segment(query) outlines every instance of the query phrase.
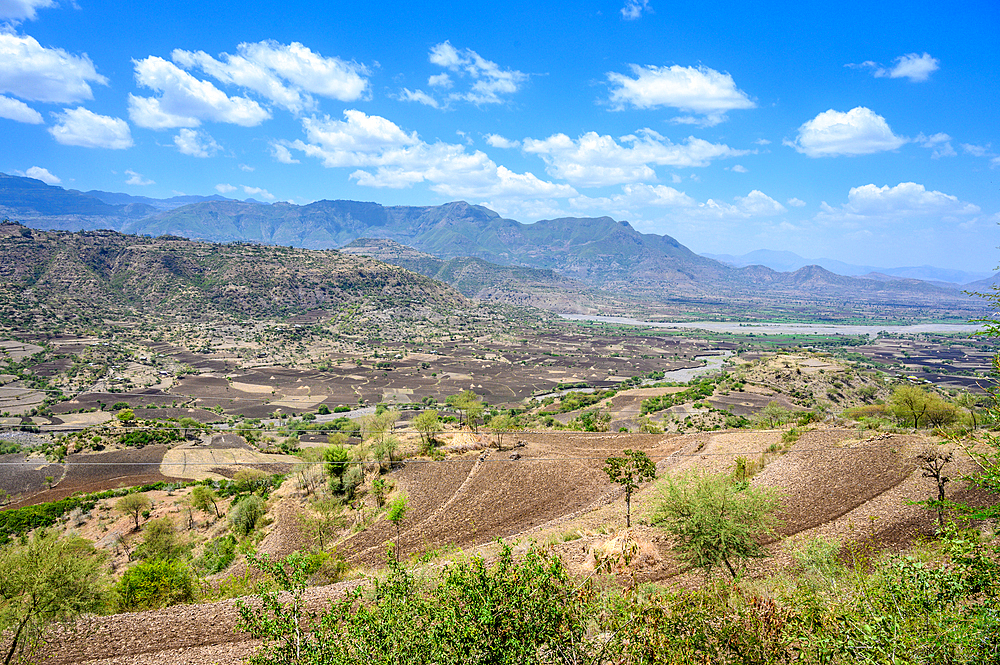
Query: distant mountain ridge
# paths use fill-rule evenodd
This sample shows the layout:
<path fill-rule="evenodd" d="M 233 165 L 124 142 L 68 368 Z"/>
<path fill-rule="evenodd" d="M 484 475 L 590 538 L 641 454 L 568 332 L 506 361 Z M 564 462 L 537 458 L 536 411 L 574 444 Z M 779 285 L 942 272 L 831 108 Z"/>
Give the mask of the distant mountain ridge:
<path fill-rule="evenodd" d="M 939 284 L 943 286 L 954 285 L 966 285 L 991 277 L 990 273 L 983 273 L 933 267 L 928 265 L 907 267 L 889 268 L 851 264 L 829 258 L 807 259 L 789 251 L 781 251 L 760 249 L 741 255 L 703 253 L 700 255 L 737 267 L 743 267 L 751 265 L 762 265 L 781 272 L 791 272 L 808 265 L 818 265 L 834 273 L 846 276 L 868 276 L 872 279 L 896 278 L 915 279 Z"/>
<path fill-rule="evenodd" d="M 676 313 L 727 311 L 774 312 L 779 315 L 817 309 L 821 312 L 865 312 L 878 317 L 890 309 L 897 316 L 919 311 L 929 316 L 969 318 L 969 311 L 979 313 L 981 304 L 956 290 L 913 279 L 863 279 L 838 275 L 813 264 L 787 273 L 759 265 L 737 268 L 695 253 L 670 236 L 640 233 L 627 222 L 606 217 L 549 219 L 527 224 L 504 218 L 490 209 L 460 201 L 434 206 L 385 206 L 370 202 L 320 200 L 303 206 L 282 202 L 267 205 L 233 200 L 204 200 L 161 211 L 139 200 L 105 197 L 131 203 L 112 205 L 92 196 L 52 187 L 33 179 L 4 176 L 0 178 L 0 212 L 36 228 L 70 230 L 110 228 L 120 232 L 154 237 L 171 235 L 219 243 L 246 242 L 317 249 L 341 248 L 361 238 L 390 240 L 441 260 L 464 259 L 437 277 L 466 290 L 516 284 L 578 292 L 572 281 L 631 302 L 638 312 L 649 302 L 669 305 L 660 311 Z M 497 266 L 518 267 L 558 273 L 548 277 L 505 274 Z M 575 311 L 565 303 L 551 307 Z M 552 279 L 567 280 L 555 288 Z M 71 213 L 75 205 L 86 212 Z"/>

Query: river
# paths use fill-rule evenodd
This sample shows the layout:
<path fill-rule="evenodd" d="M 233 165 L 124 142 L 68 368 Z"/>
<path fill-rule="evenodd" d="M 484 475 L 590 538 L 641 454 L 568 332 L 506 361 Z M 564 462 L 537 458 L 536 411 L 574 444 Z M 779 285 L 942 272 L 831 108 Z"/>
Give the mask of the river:
<path fill-rule="evenodd" d="M 707 322 L 651 322 L 625 317 L 590 315 L 562 314 L 562 317 L 569 320 L 598 322 L 645 327 L 704 330 L 718 333 L 745 334 L 856 335 L 875 335 L 880 332 L 900 334 L 935 333 L 958 334 L 972 334 L 984 329 L 980 324 L 933 324 L 893 325 L 876 324 L 872 325 L 830 324 Z"/>

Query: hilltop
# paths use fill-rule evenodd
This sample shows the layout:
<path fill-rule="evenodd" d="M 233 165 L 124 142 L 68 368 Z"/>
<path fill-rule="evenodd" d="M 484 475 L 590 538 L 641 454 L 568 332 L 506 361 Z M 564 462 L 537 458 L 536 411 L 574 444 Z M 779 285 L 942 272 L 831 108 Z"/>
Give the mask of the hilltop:
<path fill-rule="evenodd" d="M 286 317 L 312 310 L 338 307 L 366 302 L 384 308 L 454 307 L 467 302 L 458 292 L 429 278 L 364 257 L 333 252 L 258 245 L 221 245 L 169 236 L 147 238 L 110 231 L 88 231 L 76 233 L 36 231 L 17 224 L 7 223 L 0 225 L 0 316 L 8 323 L 27 325 L 39 318 L 54 320 L 99 320 L 103 317 L 160 315 L 166 317 L 183 316 L 196 319 L 215 317 Z"/>

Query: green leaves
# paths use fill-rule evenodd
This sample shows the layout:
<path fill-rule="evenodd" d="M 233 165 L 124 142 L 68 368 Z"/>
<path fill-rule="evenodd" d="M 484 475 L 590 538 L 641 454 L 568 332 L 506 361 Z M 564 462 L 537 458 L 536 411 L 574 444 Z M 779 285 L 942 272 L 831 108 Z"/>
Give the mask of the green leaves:
<path fill-rule="evenodd" d="M 773 534 L 779 522 L 774 514 L 779 506 L 779 497 L 773 489 L 750 486 L 745 483 L 735 483 L 725 474 L 709 475 L 693 472 L 674 478 L 670 478 L 661 486 L 659 498 L 650 517 L 652 523 L 662 527 L 675 538 L 674 548 L 682 561 L 692 567 L 701 568 L 708 572 L 720 565 L 724 565 L 733 577 L 737 577 L 737 567 L 741 559 L 767 556 L 759 540 Z"/>

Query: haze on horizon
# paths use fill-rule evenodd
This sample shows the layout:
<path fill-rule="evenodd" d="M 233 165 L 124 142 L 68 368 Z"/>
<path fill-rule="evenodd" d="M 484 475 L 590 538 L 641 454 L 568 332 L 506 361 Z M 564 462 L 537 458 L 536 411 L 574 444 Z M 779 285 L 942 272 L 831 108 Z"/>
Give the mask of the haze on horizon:
<path fill-rule="evenodd" d="M 1000 8 L 989 2 L 943 9 L 939 4 L 891 2 L 873 13 L 865 3 L 850 3 L 834 12 L 820 4 L 790 12 L 778 2 L 683 7 L 652 0 L 441 7 L 428 3 L 329 6 L 310 2 L 268 3 L 256 13 L 234 3 L 72 3 L 53 0 L 10 0 L 0 5 L 0 170 L 83 191 L 95 189 L 164 198 L 181 193 L 304 203 L 320 199 L 367 200 L 389 205 L 434 205 L 462 198 L 523 222 L 553 217 L 610 215 L 646 232 L 671 235 L 695 251 L 739 255 L 759 247 L 879 266 L 928 265 L 989 273 L 1000 260 L 1000 201 L 995 72 L 1000 53 Z"/>

